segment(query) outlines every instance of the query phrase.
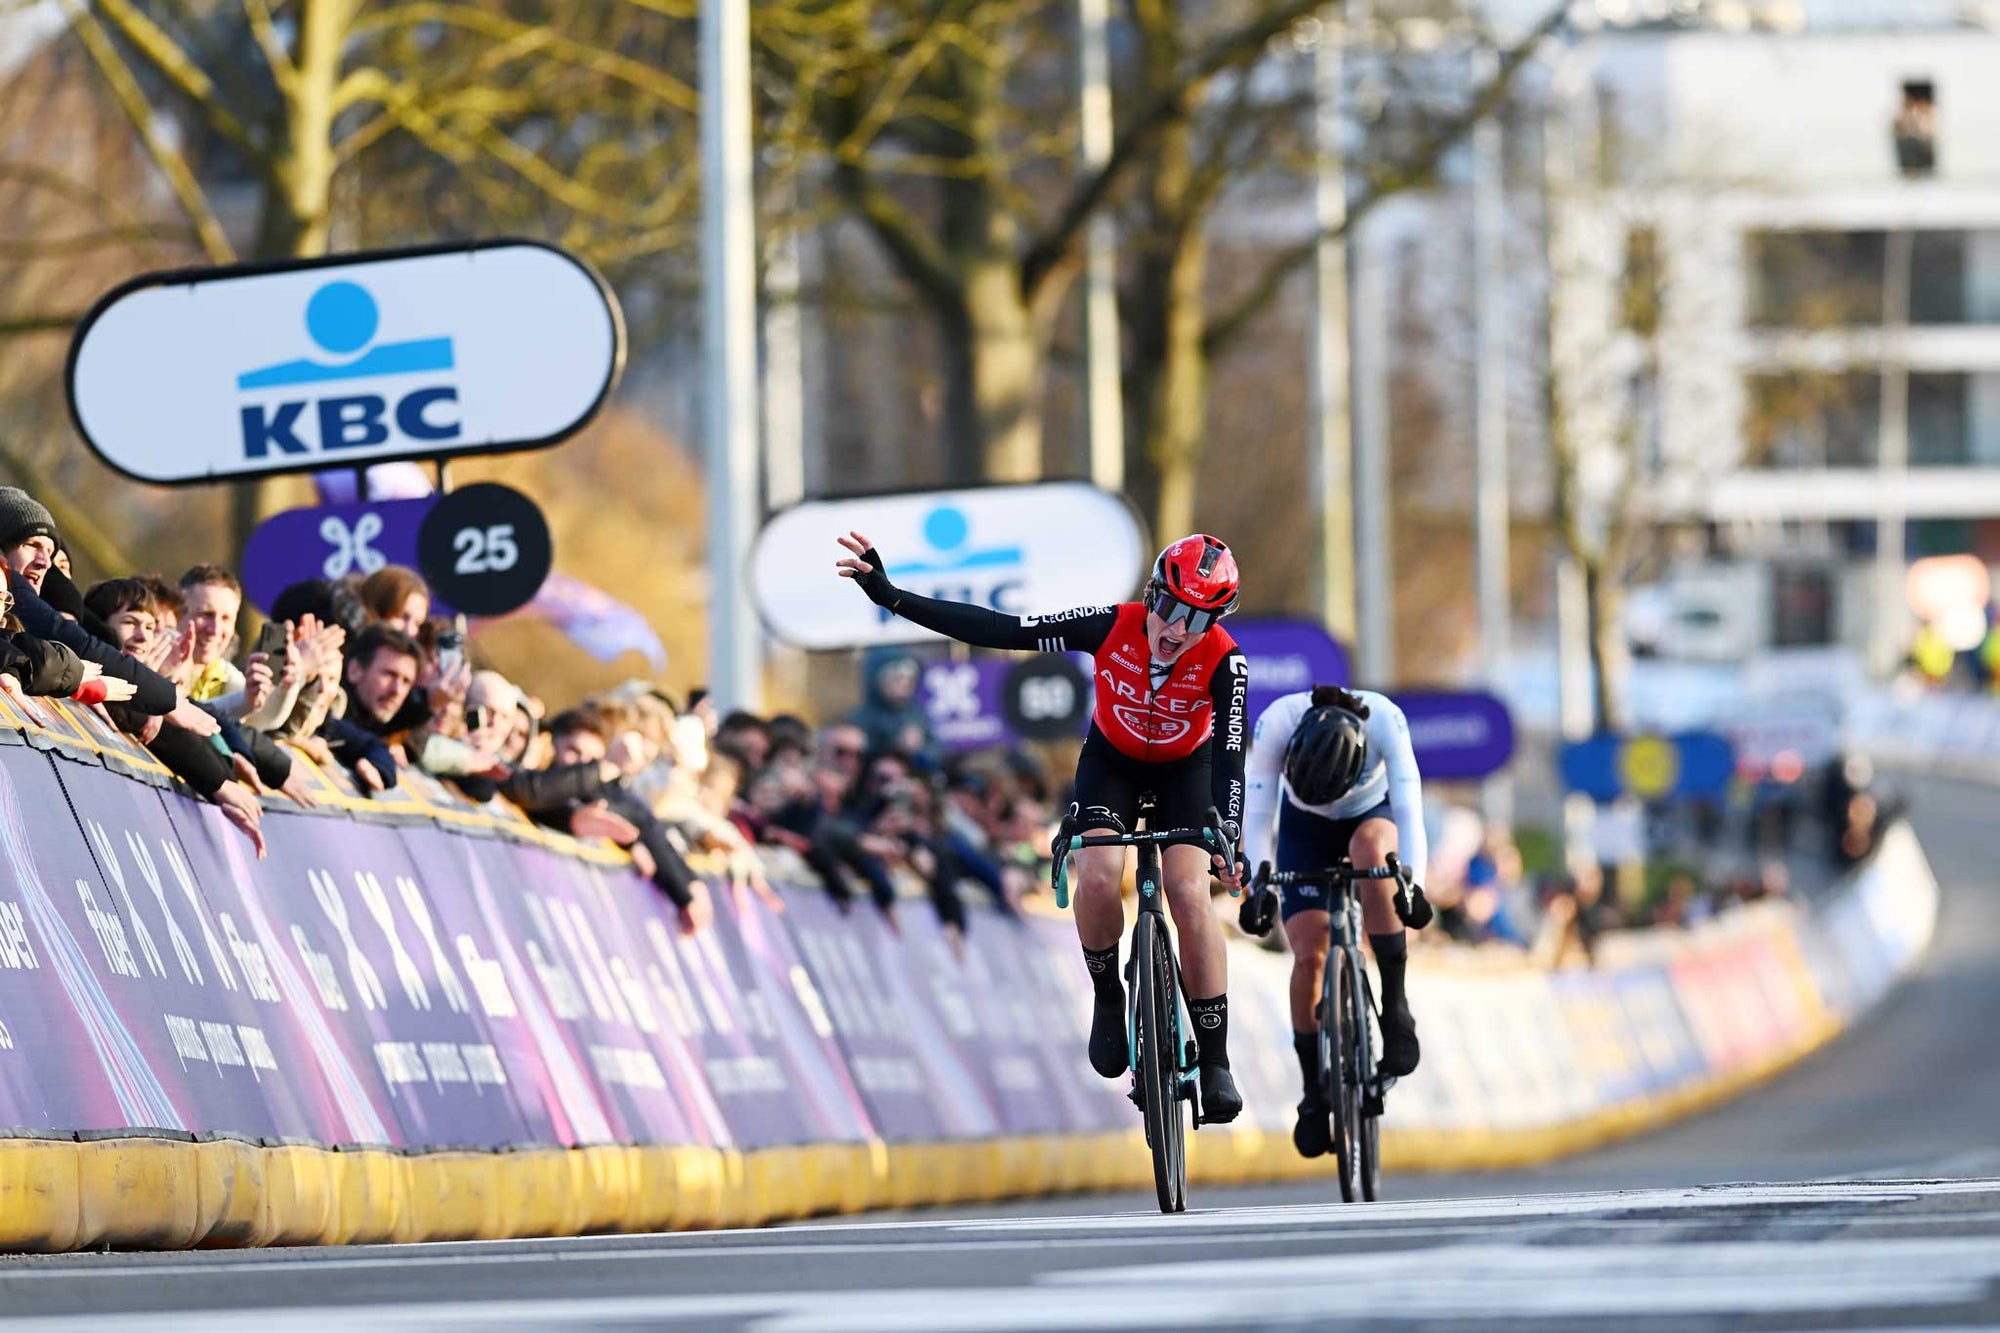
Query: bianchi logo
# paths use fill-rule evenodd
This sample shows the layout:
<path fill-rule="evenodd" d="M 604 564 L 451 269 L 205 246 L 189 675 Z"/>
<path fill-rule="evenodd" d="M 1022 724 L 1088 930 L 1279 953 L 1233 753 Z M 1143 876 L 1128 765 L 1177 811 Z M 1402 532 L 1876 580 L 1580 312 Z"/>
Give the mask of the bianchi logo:
<path fill-rule="evenodd" d="M 1211 1030 L 1219 1028 L 1222 1022 L 1222 1013 L 1210 1011 L 1197 1014 L 1197 1020 L 1201 1027 Z"/>
<path fill-rule="evenodd" d="M 1075 608 L 1047 615 L 1033 615 L 1020 617 L 1022 626 L 1055 625 L 1088 618 L 1108 613 L 1111 608 L 1100 606 L 1088 606 Z"/>
<path fill-rule="evenodd" d="M 1166 744 L 1180 740 L 1190 732 L 1193 723 L 1184 718 L 1150 714 L 1146 711 L 1129 705 L 1113 705 L 1113 713 L 1129 733 L 1146 742 Z"/>

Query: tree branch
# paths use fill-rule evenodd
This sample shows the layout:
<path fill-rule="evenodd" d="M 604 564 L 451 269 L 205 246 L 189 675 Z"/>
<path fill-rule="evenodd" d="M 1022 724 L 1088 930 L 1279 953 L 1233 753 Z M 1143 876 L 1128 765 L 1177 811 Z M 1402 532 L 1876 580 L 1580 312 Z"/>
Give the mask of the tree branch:
<path fill-rule="evenodd" d="M 298 71 L 278 32 L 267 0 L 240 0 L 254 37 L 263 53 L 275 81 L 281 92 L 290 95 L 295 93 L 298 83 Z"/>
<path fill-rule="evenodd" d="M 179 149 L 167 141 L 155 124 L 155 112 L 134 75 L 119 54 L 112 40 L 90 11 L 85 0 L 63 0 L 76 32 L 148 151 L 168 181 L 211 262 L 222 264 L 235 259 L 235 251 L 195 176 Z"/>
<path fill-rule="evenodd" d="M 965 300 L 964 282 L 941 247 L 860 164 L 841 162 L 835 164 L 834 183 L 907 277 L 935 307 L 955 313 L 963 311 Z"/>
<path fill-rule="evenodd" d="M 553 58 L 627 85 L 666 104 L 691 113 L 699 112 L 700 100 L 694 88 L 639 61 L 565 36 L 552 29 L 523 23 L 467 5 L 436 0 L 420 0 L 362 16 L 349 30 L 350 40 L 371 32 L 435 23 L 510 41 L 526 33 L 544 36 L 544 50 Z"/>
<path fill-rule="evenodd" d="M 6 317 L 0 317 L 0 339 L 37 334 L 66 333 L 75 328 L 82 320 L 85 312 L 76 312 Z"/>
<path fill-rule="evenodd" d="M 213 80 L 162 28 L 126 0 L 64 0 L 81 28 L 82 19 L 76 17 L 80 9 L 94 9 L 194 106 L 211 127 L 253 159 L 260 154 L 253 134 L 221 104 Z"/>
<path fill-rule="evenodd" d="M 1217 40 L 1194 60 L 1175 89 L 1165 91 L 1142 109 L 1116 138 L 1104 167 L 1077 185 L 1048 228 L 1027 248 L 1022 267 L 1023 296 L 1032 301 L 1039 286 L 1051 275 L 1078 240 L 1085 226 L 1107 201 L 1166 126 L 1190 114 L 1195 99 L 1207 82 L 1227 69 L 1255 63 L 1269 42 L 1328 4 L 1331 0 L 1286 0 L 1279 7 Z"/>
<path fill-rule="evenodd" d="M 1443 157 L 1501 105 L 1518 71 L 1532 58 L 1540 43 L 1567 25 L 1568 3 L 1557 4 L 1523 40 L 1505 52 L 1494 78 L 1480 91 L 1466 111 L 1437 130 L 1422 144 L 1415 155 L 1392 175 L 1372 180 L 1365 191 L 1350 205 L 1342 222 L 1318 233 L 1284 251 L 1264 270 L 1247 295 L 1212 322 L 1204 338 L 1204 349 L 1211 355 L 1219 354 L 1279 292 L 1292 275 L 1312 262 L 1323 243 L 1344 238 L 1368 213 L 1390 197 L 1432 176 Z"/>

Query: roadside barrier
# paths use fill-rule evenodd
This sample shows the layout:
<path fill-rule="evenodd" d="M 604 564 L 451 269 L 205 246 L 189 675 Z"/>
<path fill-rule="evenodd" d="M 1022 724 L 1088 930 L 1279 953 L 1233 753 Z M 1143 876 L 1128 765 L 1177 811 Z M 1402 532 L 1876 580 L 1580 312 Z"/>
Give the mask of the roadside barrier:
<path fill-rule="evenodd" d="M 402 1241 L 743 1225 L 817 1213 L 1145 1185 L 1150 1169 L 1130 1102 L 1083 1061 L 1088 988 L 1067 920 L 977 910 L 961 946 L 915 901 L 894 929 L 870 908 L 843 915 L 817 889 L 788 889 L 783 913 L 718 883 L 716 928 L 682 938 L 667 905 L 622 857 L 533 827 L 512 810 L 475 807 L 418 774 L 373 801 L 324 772 L 318 811 L 272 810 L 264 862 L 216 810 L 173 791 L 158 765 L 91 714 L 0 702 L 0 1247 L 23 1249 Z M 1383 1144 L 1392 1169 L 1538 1161 L 1669 1117 L 1740 1088 L 1816 1046 L 1880 995 L 1928 941 L 1936 891 L 1913 837 L 1898 828 L 1875 860 L 1812 916 L 1786 907 L 1740 912 L 1699 931 L 1620 943 L 1597 971 L 1553 974 L 1454 950 L 1420 956 L 1412 988 L 1426 1042 L 1425 1068 L 1393 1093 Z M 1192 1136 L 1191 1172 L 1198 1181 L 1267 1179 L 1327 1170 L 1295 1159 L 1288 1141 L 1294 1086 L 1283 960 L 1245 948 L 1232 956 L 1236 1065 L 1251 1108 L 1239 1125 Z"/>

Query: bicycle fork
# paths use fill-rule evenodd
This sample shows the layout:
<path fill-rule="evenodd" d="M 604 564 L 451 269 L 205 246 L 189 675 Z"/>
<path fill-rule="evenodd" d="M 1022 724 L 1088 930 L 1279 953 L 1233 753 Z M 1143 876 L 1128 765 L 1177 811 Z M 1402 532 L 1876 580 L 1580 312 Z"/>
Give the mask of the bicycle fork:
<path fill-rule="evenodd" d="M 1175 1073 L 1179 1099 L 1193 1103 L 1192 1123 L 1197 1130 L 1204 1122 L 1198 1094 L 1199 1046 L 1193 1034 L 1193 1018 L 1185 1003 L 1185 991 L 1176 944 L 1168 928 L 1166 914 L 1159 905 L 1159 890 L 1140 868 L 1138 911 L 1159 917 L 1157 928 L 1165 935 L 1171 990 L 1174 1000 L 1174 1023 Z M 1135 949 L 1125 968 L 1127 1001 L 1128 1055 L 1134 1084 L 1129 1097 L 1136 1104 L 1141 1104 L 1138 1062 L 1138 1002 L 1137 969 L 1139 960 Z"/>

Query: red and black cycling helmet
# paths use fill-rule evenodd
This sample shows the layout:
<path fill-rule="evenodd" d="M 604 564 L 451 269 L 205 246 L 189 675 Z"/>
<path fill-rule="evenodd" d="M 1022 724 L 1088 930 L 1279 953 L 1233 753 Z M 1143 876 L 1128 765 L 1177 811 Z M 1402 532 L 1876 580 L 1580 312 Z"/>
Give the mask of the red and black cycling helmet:
<path fill-rule="evenodd" d="M 1193 534 L 1168 545 L 1157 558 L 1144 593 L 1145 605 L 1168 624 L 1185 623 L 1190 634 L 1200 635 L 1235 608 L 1240 592 L 1240 576 L 1234 557 L 1224 542 L 1206 534 Z"/>

